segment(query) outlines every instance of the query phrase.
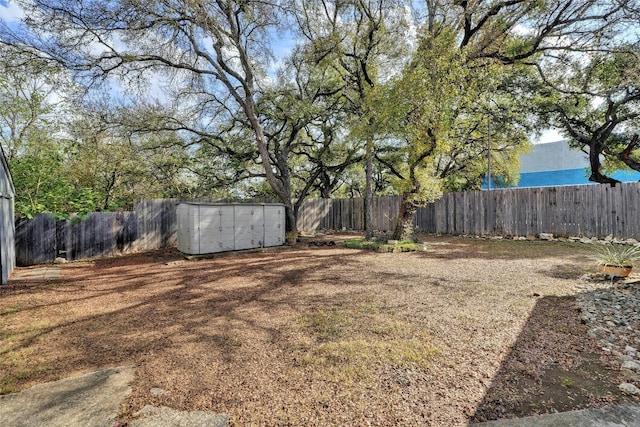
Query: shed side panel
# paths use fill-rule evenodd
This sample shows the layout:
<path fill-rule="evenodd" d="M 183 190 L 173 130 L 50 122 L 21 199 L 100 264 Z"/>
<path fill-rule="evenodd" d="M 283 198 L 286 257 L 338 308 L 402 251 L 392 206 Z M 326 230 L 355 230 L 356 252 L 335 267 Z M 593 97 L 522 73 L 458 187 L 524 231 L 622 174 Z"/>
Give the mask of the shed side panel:
<path fill-rule="evenodd" d="M 208 253 L 219 252 L 223 249 L 220 248 L 220 208 L 216 206 L 199 205 L 199 217 L 200 253 Z"/>

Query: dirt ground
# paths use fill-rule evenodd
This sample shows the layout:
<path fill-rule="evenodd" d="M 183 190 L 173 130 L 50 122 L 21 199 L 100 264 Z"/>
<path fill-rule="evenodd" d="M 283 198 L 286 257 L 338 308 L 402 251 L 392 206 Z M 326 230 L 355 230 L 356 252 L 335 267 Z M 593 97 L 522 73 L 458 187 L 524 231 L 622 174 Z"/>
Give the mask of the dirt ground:
<path fill-rule="evenodd" d="M 410 425 L 455 426 L 473 422 L 637 401 L 618 390 L 620 372 L 587 334 L 575 304 L 576 284 L 584 273 L 595 269 L 583 245 L 547 242 L 479 240 L 448 237 L 424 237 L 429 249 L 419 253 L 377 253 L 345 249 L 338 246 L 307 246 L 221 255 L 201 260 L 185 260 L 177 251 L 167 250 L 63 265 L 59 280 L 15 282 L 0 288 L 0 393 L 16 392 L 34 384 L 119 365 L 137 365 L 132 393 L 123 406 L 120 424 L 125 424 L 145 405 L 227 413 L 235 425 Z"/>

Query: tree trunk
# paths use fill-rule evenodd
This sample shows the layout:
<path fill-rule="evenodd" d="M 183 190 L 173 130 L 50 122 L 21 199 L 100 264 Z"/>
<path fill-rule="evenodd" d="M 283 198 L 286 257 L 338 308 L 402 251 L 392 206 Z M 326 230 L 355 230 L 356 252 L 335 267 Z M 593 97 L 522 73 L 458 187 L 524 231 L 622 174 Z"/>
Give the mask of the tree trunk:
<path fill-rule="evenodd" d="M 609 184 L 613 187 L 621 181 L 616 180 L 601 173 L 601 164 L 599 156 L 602 151 L 602 143 L 595 142 L 590 145 L 589 156 L 591 171 L 591 175 L 589 178 L 590 181 L 600 183 Z"/>
<path fill-rule="evenodd" d="M 623 152 L 618 155 L 618 158 L 622 161 L 629 167 L 634 170 L 640 171 L 640 163 L 637 162 L 630 158 L 630 154 L 636 147 L 638 143 L 638 138 L 640 137 L 636 133 L 627 147 Z"/>
<path fill-rule="evenodd" d="M 365 208 L 364 218 L 365 226 L 365 238 L 370 241 L 373 237 L 373 143 L 372 138 L 368 138 L 366 146 L 366 169 L 365 196 L 364 200 Z"/>
<path fill-rule="evenodd" d="M 287 203 L 285 206 L 285 231 L 288 232 L 293 231 L 297 231 L 297 209 Z"/>
<path fill-rule="evenodd" d="M 401 203 L 399 215 L 397 224 L 393 234 L 393 239 L 398 240 L 408 240 L 412 238 L 414 233 L 414 222 L 417 210 L 417 206 L 407 200 L 407 195 L 403 195 L 403 199 Z"/>

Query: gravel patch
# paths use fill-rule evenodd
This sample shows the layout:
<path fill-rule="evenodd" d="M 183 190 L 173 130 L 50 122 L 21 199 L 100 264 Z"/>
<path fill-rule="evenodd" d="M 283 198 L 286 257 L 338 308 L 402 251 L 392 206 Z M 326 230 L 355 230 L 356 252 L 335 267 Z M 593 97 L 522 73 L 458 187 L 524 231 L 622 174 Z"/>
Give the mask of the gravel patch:
<path fill-rule="evenodd" d="M 604 352 L 610 353 L 617 362 L 625 381 L 618 386 L 623 391 L 635 395 L 640 393 L 637 387 L 640 383 L 640 319 L 640 280 L 634 276 L 624 281 L 613 281 L 596 274 L 584 276 L 584 283 L 577 286 L 580 292 L 575 299 L 582 312 L 582 321 L 590 327 L 588 333 L 590 337 L 598 339 Z"/>
<path fill-rule="evenodd" d="M 287 250 L 221 255 L 214 258 L 181 262 L 183 256 L 171 250 L 61 265 L 61 278 L 44 283 L 17 283 L 0 288 L 0 353 L 0 386 L 3 394 L 18 391 L 36 383 L 55 380 L 78 372 L 128 364 L 138 366 L 130 395 L 126 400 L 120 422 L 133 422 L 146 406 L 227 415 L 232 425 L 398 425 L 465 426 L 470 422 L 637 401 L 638 397 L 620 391 L 615 373 L 599 357 L 605 344 L 590 336 L 576 305 L 576 283 L 592 266 L 580 244 L 534 241 L 512 241 L 427 237 L 427 251 L 416 253 L 376 253 L 322 245 L 292 247 Z M 339 242 L 339 237 L 325 236 L 327 240 Z"/>

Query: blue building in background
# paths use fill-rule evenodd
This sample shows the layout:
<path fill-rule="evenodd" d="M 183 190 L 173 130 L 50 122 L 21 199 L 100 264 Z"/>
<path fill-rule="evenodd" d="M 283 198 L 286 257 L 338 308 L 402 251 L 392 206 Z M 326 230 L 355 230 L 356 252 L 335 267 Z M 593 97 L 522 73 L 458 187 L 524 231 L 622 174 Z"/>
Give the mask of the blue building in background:
<path fill-rule="evenodd" d="M 571 185 L 596 184 L 588 180 L 590 173 L 588 155 L 578 150 L 569 149 L 568 141 L 561 141 L 534 145 L 531 151 L 521 156 L 520 180 L 517 188 Z M 631 182 L 640 181 L 640 172 L 628 170 L 619 170 L 609 176 L 622 182 Z M 483 189 L 488 188 L 483 184 Z M 496 187 L 492 183 L 492 189 Z"/>

